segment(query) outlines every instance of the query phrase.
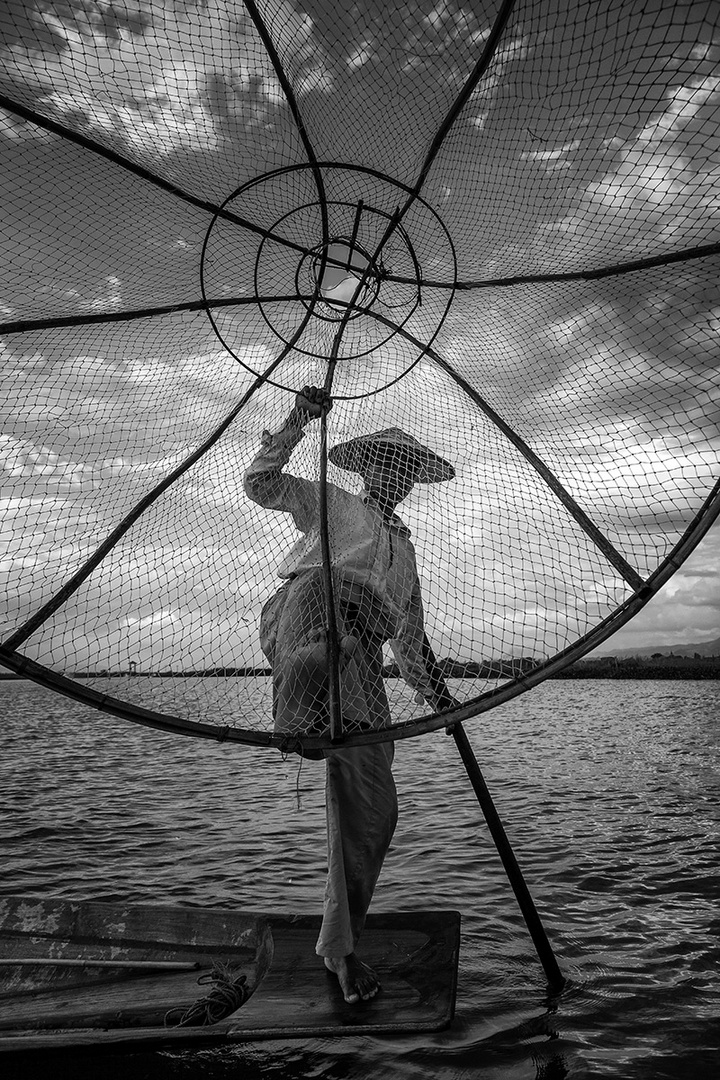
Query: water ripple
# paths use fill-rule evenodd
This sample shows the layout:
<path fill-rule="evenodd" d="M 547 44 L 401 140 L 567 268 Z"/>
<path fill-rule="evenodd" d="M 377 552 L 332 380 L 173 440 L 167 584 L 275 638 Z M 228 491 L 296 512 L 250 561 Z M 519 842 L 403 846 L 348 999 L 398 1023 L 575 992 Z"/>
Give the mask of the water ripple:
<path fill-rule="evenodd" d="M 154 1057 L 148 1076 L 296 1077 L 467 1080 L 596 1080 L 697 1080 L 714 1074 L 714 1056 L 720 1048 L 720 922 L 717 916 L 720 798 L 716 683 L 576 683 L 550 682 L 468 725 L 468 733 L 569 983 L 563 995 L 550 998 L 514 897 L 451 740 L 441 734 L 398 744 L 395 768 L 401 807 L 400 823 L 377 891 L 375 910 L 441 907 L 462 909 L 463 932 L 456 1022 L 448 1032 L 392 1039 L 317 1040 Z M 28 683 L 0 682 L 3 716 L 0 787 L 2 892 L 315 913 L 319 908 L 325 864 L 323 763 L 302 762 L 267 752 L 173 737 L 105 718 Z M 104 1080 L 116 1075 L 106 1062 Z"/>

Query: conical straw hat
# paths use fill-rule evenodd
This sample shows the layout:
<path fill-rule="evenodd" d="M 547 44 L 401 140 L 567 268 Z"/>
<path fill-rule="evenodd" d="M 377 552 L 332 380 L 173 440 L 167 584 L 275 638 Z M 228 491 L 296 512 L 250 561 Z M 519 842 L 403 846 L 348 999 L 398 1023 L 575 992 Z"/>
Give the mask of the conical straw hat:
<path fill-rule="evenodd" d="M 455 473 L 454 467 L 416 439 L 399 428 L 388 428 L 333 446 L 329 452 L 329 460 L 339 467 L 349 471 L 362 472 L 365 466 L 381 448 L 391 448 L 399 451 L 406 460 L 412 472 L 413 480 L 420 483 L 432 483 L 454 479 Z"/>

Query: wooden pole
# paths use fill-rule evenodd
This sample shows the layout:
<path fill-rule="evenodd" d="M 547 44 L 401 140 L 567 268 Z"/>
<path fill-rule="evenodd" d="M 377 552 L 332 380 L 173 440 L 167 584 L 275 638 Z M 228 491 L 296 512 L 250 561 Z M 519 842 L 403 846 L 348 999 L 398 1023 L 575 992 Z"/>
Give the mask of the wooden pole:
<path fill-rule="evenodd" d="M 344 735 L 339 671 L 340 663 L 340 649 L 332 573 L 332 556 L 329 533 L 327 493 L 327 468 L 328 454 L 327 409 L 323 409 L 321 416 L 320 481 L 320 496 L 319 500 L 322 567 L 325 593 L 328 661 L 328 695 L 330 734 L 332 742 L 342 742 Z M 326 394 L 331 394 L 343 324 L 335 336 L 324 383 Z"/>
<path fill-rule="evenodd" d="M 552 992 L 560 992 L 566 981 L 562 974 L 540 918 L 500 819 L 474 753 L 461 722 L 449 726 L 499 854 L 548 980 Z"/>
<path fill-rule="evenodd" d="M 321 417 L 320 486 L 319 506 L 323 580 L 325 596 L 328 666 L 328 702 L 331 740 L 336 743 L 343 740 L 343 723 L 339 673 L 340 651 L 332 575 L 332 555 L 329 536 L 329 528 L 327 496 L 327 411 L 323 410 Z M 333 381 L 331 374 L 327 382 Z"/>

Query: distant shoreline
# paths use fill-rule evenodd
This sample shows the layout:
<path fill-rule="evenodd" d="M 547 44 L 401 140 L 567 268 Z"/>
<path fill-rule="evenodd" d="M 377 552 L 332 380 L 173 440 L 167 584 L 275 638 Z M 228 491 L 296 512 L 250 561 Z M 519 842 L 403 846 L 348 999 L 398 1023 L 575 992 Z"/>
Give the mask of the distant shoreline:
<path fill-rule="evenodd" d="M 576 661 L 550 678 L 557 679 L 610 679 L 663 680 L 678 679 L 697 680 L 720 679 L 720 657 L 700 657 L 674 656 L 673 654 L 653 657 L 603 657 Z"/>
<path fill-rule="evenodd" d="M 652 657 L 603 657 L 575 661 L 566 668 L 549 676 L 553 680 L 563 679 L 626 680 L 720 680 L 720 657 L 676 656 L 672 654 Z M 154 671 L 150 672 L 106 671 L 72 673 L 67 676 L 75 680 L 153 678 L 227 678 L 270 677 L 271 671 L 267 668 L 246 667 L 184 671 Z M 440 661 L 440 666 L 446 678 L 456 679 L 499 678 L 511 678 L 528 674 L 537 667 L 538 661 L 526 657 L 509 661 L 460 663 L 449 660 Z M 399 670 L 392 664 L 385 668 L 385 678 L 390 679 L 401 678 Z M 18 680 L 26 677 L 9 671 L 0 671 L 0 680 Z"/>

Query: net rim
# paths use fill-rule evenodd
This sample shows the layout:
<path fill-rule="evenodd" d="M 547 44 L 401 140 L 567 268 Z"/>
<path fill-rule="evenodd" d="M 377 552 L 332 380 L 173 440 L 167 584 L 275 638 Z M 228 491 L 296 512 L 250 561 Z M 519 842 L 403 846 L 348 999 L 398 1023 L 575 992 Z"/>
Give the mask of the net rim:
<path fill-rule="evenodd" d="M 561 671 L 606 640 L 638 613 L 686 560 L 720 515 L 720 480 L 718 480 L 691 524 L 672 550 L 638 590 L 604 620 L 564 650 L 535 668 L 456 707 L 441 713 L 436 712 L 369 733 L 345 735 L 341 741 L 334 741 L 328 736 L 303 738 L 226 725 L 211 725 L 136 706 L 111 695 L 99 693 L 17 651 L 0 646 L 0 663 L 16 674 L 96 709 L 140 725 L 169 733 L 278 750 L 282 753 L 297 752 L 304 756 L 322 757 L 324 752 L 383 742 L 393 742 L 446 729 L 450 734 L 453 725 L 472 719 L 513 698 Z"/>

